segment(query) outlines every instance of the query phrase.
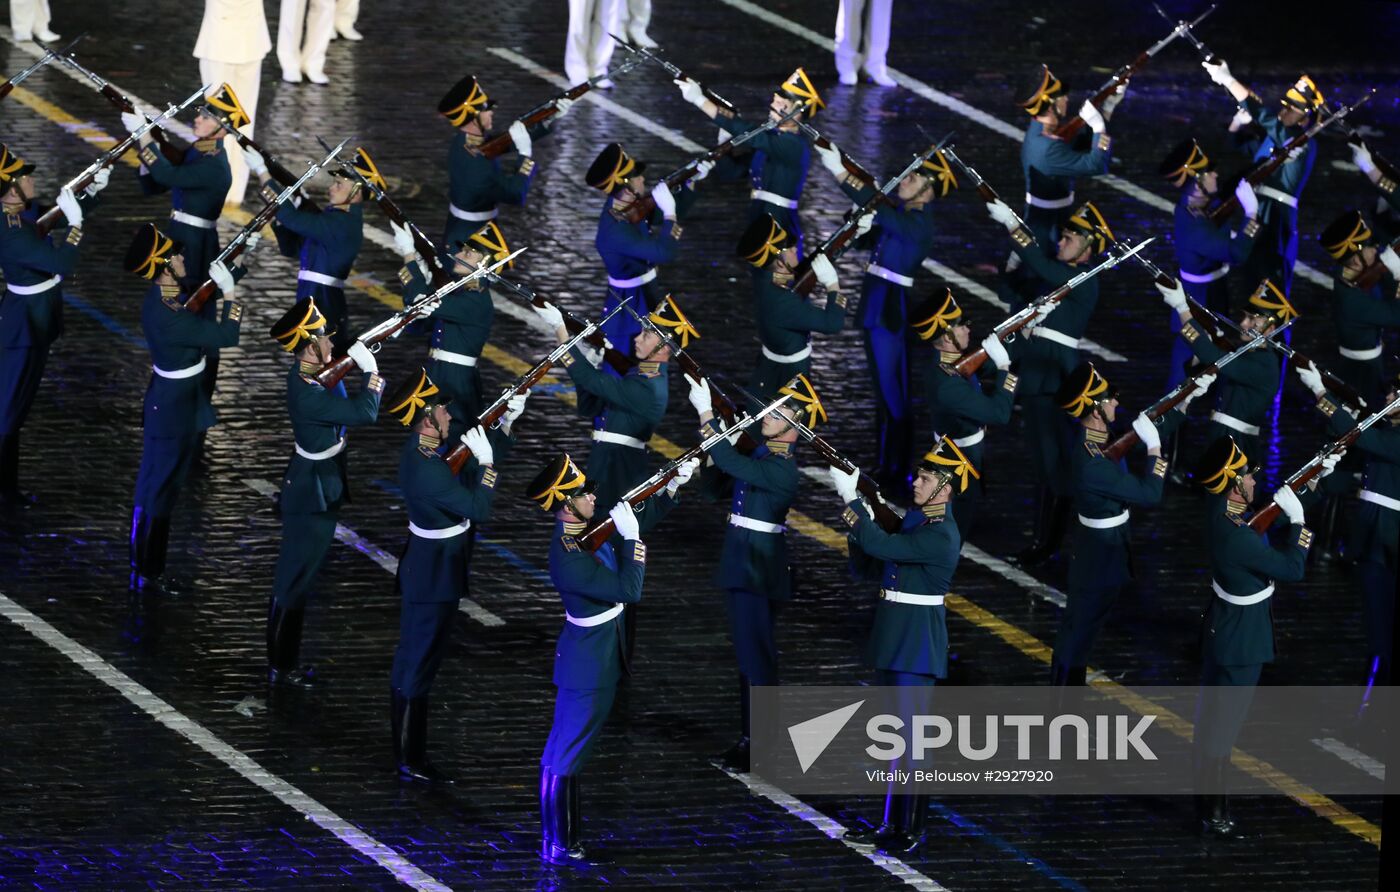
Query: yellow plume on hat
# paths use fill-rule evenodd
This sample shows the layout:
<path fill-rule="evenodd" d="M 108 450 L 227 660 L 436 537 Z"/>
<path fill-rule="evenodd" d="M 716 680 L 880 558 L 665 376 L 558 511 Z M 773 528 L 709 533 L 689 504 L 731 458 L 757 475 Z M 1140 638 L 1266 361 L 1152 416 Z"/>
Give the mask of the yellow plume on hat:
<path fill-rule="evenodd" d="M 962 311 L 949 288 L 942 303 L 936 310 L 920 319 L 913 320 L 912 324 L 921 340 L 929 340 L 939 335 L 941 331 L 952 327 L 955 321 L 962 317 Z"/>
<path fill-rule="evenodd" d="M 483 226 L 469 237 L 468 241 L 484 248 L 491 258 L 496 261 L 502 260 L 511 253 L 502 232 L 494 221 L 488 221 Z M 513 260 L 506 264 L 508 268 L 515 266 Z"/>
<path fill-rule="evenodd" d="M 924 462 L 942 470 L 936 471 L 954 476 L 959 480 L 958 492 L 965 492 L 970 482 L 969 478 L 980 479 L 980 474 L 957 445 L 946 434 L 924 457 Z M 942 454 L 945 449 L 951 454 Z"/>
<path fill-rule="evenodd" d="M 700 335 L 698 331 L 682 311 L 675 299 L 674 295 L 668 294 L 648 316 L 649 320 L 656 325 L 663 328 L 672 330 L 674 337 L 678 339 L 682 348 L 687 348 L 692 337 L 699 339 Z"/>
<path fill-rule="evenodd" d="M 1270 279 L 1265 278 L 1258 286 L 1248 300 L 1250 305 L 1267 311 L 1266 315 L 1270 315 L 1277 319 L 1280 324 L 1284 324 L 1300 315 L 1284 294 Z"/>
<path fill-rule="evenodd" d="M 1246 470 L 1248 462 L 1247 456 L 1230 437 L 1229 443 L 1230 447 L 1229 454 L 1222 466 L 1214 473 L 1202 479 L 1201 483 L 1210 494 L 1218 494 L 1222 492 Z"/>
<path fill-rule="evenodd" d="M 938 197 L 944 197 L 953 189 L 958 187 L 958 182 L 950 163 L 940 149 L 931 156 L 923 161 L 919 169 L 921 173 L 932 178 L 939 188 Z"/>
<path fill-rule="evenodd" d="M 798 403 L 808 416 L 806 427 L 813 428 L 820 422 L 824 423 L 827 419 L 827 414 L 810 380 L 803 374 L 799 374 L 780 389 L 777 394 L 791 396 Z"/>
<path fill-rule="evenodd" d="M 798 67 L 780 86 L 781 91 L 798 100 L 807 103 L 807 112 L 809 117 L 819 109 L 824 108 L 825 104 L 812 82 L 802 67 Z"/>
<path fill-rule="evenodd" d="M 420 377 L 409 385 L 397 391 L 393 400 L 387 407 L 388 414 L 398 416 L 397 420 L 404 426 L 410 426 L 418 412 L 427 406 L 427 398 L 439 394 L 439 389 L 428 376 L 425 370 L 420 369 Z"/>

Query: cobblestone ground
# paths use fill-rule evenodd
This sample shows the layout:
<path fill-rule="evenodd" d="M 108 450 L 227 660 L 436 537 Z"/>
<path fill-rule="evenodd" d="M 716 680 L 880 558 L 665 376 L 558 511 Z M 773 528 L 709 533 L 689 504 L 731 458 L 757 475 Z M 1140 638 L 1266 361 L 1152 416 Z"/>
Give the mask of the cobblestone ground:
<path fill-rule="evenodd" d="M 431 752 L 461 782 L 450 792 L 418 793 L 393 780 L 384 712 L 398 607 L 392 577 L 373 554 L 397 554 L 407 533 L 393 478 L 403 431 L 386 423 L 352 436 L 354 502 L 341 517 L 361 546 L 335 545 L 309 618 L 305 650 L 329 681 L 315 696 L 268 696 L 262 681 L 262 625 L 280 526 L 265 492 L 291 453 L 282 395 L 286 359 L 264 335 L 293 295 L 294 267 L 265 246 L 242 290 L 250 305 L 241 347 L 224 352 L 217 427 L 178 511 L 170 564 L 194 592 L 177 600 L 131 598 L 126 591 L 126 537 L 148 367 L 137 316 L 142 287 L 119 264 L 134 223 L 164 218 L 168 204 L 143 197 L 123 164 L 89 225 L 79 272 L 66 283 L 68 334 L 56 347 L 26 435 L 21 475 L 42 502 L 0 525 L 1 586 L 12 622 L 0 624 L 0 669 L 7 681 L 0 733 L 0 882 L 17 888 L 382 887 L 436 881 L 460 889 L 562 887 L 1078 889 L 1368 888 L 1376 881 L 1379 801 L 1310 808 L 1282 796 L 1239 801 L 1237 814 L 1257 837 L 1225 851 L 1201 847 L 1184 799 L 957 797 L 936 802 L 929 845 L 902 865 L 879 866 L 822 832 L 871 817 L 874 801 L 766 799 L 705 762 L 734 732 L 734 669 L 720 600 L 707 581 L 719 550 L 724 512 L 693 499 L 652 538 L 636 676 L 623 694 L 584 782 L 585 836 L 610 860 L 587 873 L 553 872 L 537 865 L 536 764 L 551 714 L 551 660 L 561 612 L 543 570 L 550 526 L 521 490 L 556 449 L 586 452 L 586 429 L 556 385 L 534 399 L 473 569 L 472 598 L 485 612 L 461 616 L 435 692 Z M 1081 92 L 1164 31 L 1146 5 L 1072 0 L 1043 9 L 1005 0 L 897 4 L 892 64 L 918 88 L 838 87 L 826 44 L 834 3 L 659 0 L 651 32 L 689 72 L 751 110 L 799 63 L 830 96 L 819 126 L 876 172 L 892 173 L 929 133 L 957 132 L 961 153 L 1007 196 L 1019 194 L 1019 115 L 1008 92 L 1030 60 L 1044 60 Z M 312 156 L 316 138 L 353 136 L 373 153 L 407 212 L 432 234 L 443 225 L 447 127 L 433 107 L 452 80 L 476 72 L 508 118 L 554 93 L 565 28 L 563 4 L 364 3 L 361 44 L 332 44 L 328 87 L 282 84 L 274 56 L 265 63 L 257 138 L 296 160 Z M 630 75 L 602 102 L 581 104 L 536 151 L 541 166 L 526 208 L 505 210 L 501 222 L 511 242 L 530 245 L 518 275 L 580 313 L 597 311 L 605 288 L 592 242 L 599 200 L 581 176 L 601 144 L 616 139 L 664 172 L 715 135 L 654 67 Z M 957 575 L 950 607 L 954 684 L 1038 683 L 1045 677 L 1065 568 L 1054 565 L 1029 581 L 997 561 L 1026 544 L 1030 499 L 1019 422 L 990 436 L 988 510 Z M 1391 4 L 1349 4 L 1346 14 L 1220 10 L 1200 32 L 1270 102 L 1304 69 L 1338 99 L 1380 88 L 1362 119 L 1394 157 L 1400 73 L 1391 53 L 1400 30 Z M 1173 488 L 1160 509 L 1134 513 L 1138 585 L 1121 601 L 1097 647 L 1094 663 L 1112 679 L 1135 684 L 1193 681 L 1197 618 L 1209 592 L 1195 496 Z M 1231 107 L 1186 45 L 1172 45 L 1138 78 L 1114 121 L 1116 182 L 1081 185 L 1123 237 L 1169 236 L 1168 193 L 1154 174 L 1165 149 L 1192 131 L 1220 152 Z M 847 580 L 831 489 L 812 481 L 796 505 L 811 521 L 793 541 L 801 593 L 781 619 L 784 681 L 832 685 L 869 677 L 858 656 L 871 615 L 871 591 Z M 709 183 L 664 283 L 688 297 L 705 365 L 743 378 L 757 352 L 743 273 L 731 253 L 747 201 L 737 186 Z M 66 35 L 89 31 L 79 56 L 131 94 L 159 103 L 192 89 L 199 4 L 157 0 L 119 16 L 106 4 L 61 3 L 54 26 Z M 1265 672 L 1267 683 L 1359 683 L 1364 646 L 1357 597 L 1343 569 L 1320 564 L 1275 599 L 1280 659 Z M 93 140 L 121 131 L 115 111 L 86 85 L 51 66 L 0 104 L 0 139 L 39 164 L 38 185 L 47 196 L 95 155 Z M 1126 359 L 1105 364 L 1131 408 L 1159 396 L 1168 342 L 1165 314 L 1145 275 L 1130 268 L 1110 275 L 1088 337 Z M 832 413 L 828 438 L 867 464 L 873 460 L 873 418 L 858 333 L 819 338 L 814 372 Z M 966 189 L 943 204 L 933 256 L 943 268 L 987 287 L 1007 244 Z M 1339 140 L 1326 139 L 1304 202 L 1302 261 L 1327 270 L 1313 237 L 1342 207 L 1371 201 Z M 1270 474 L 1276 482 L 1322 441 L 1315 417 L 1292 382 L 1272 423 Z M 548 348 L 544 334 L 501 314 L 483 372 L 494 387 Z M 367 239 L 350 299 L 356 328 L 384 315 L 375 286 L 394 283 L 396 259 Z M 1324 287 L 1304 277 L 1294 291 L 1305 317 L 1294 343 L 1314 356 L 1335 356 Z M 801 211 L 808 234 L 828 231 L 848 206 L 823 170 L 814 167 Z M 678 445 L 693 442 L 693 416 L 678 381 L 660 436 Z M 405 339 L 380 354 L 391 381 L 422 358 L 422 346 Z M 122 672 L 154 718 L 80 668 L 60 647 L 97 672 Z M 959 297 L 981 331 L 1001 315 L 959 280 Z M 5 38 L 0 61 L 12 73 L 33 57 Z M 860 268 L 854 255 L 839 265 L 852 291 Z M 366 224 L 387 236 L 384 218 L 371 209 Z M 231 749 L 192 746 L 202 732 Z M 919 292 L 946 284 L 928 271 Z"/>

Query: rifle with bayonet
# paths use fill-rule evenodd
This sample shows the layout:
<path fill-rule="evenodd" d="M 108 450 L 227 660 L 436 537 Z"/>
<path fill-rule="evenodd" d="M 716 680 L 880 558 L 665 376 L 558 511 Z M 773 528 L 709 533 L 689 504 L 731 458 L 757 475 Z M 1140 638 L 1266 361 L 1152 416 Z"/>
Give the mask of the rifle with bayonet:
<path fill-rule="evenodd" d="M 615 41 L 629 52 L 642 57 L 659 65 L 675 80 L 694 80 L 699 84 L 698 80 L 689 76 L 678 67 L 653 53 L 639 46 L 633 44 L 614 35 L 610 34 Z M 720 115 L 729 118 L 737 117 L 738 111 L 730 102 L 700 83 L 703 93 L 719 110 Z"/>
<path fill-rule="evenodd" d="M 1236 359 L 1262 345 L 1273 342 L 1274 337 L 1291 326 L 1295 320 L 1290 321 L 1269 334 L 1246 341 L 1211 364 L 1197 368 L 1183 381 L 1145 411 L 1148 418 L 1155 422 L 1189 398 L 1199 379 L 1204 376 L 1217 373 Z M 1103 449 L 1104 455 L 1115 461 L 1123 457 L 1140 439 L 1136 431 L 1131 428 L 1116 438 Z"/>
<path fill-rule="evenodd" d="M 669 333 L 646 317 L 641 316 L 627 304 L 623 304 L 636 321 L 644 328 L 651 330 L 670 348 L 672 359 L 686 376 L 705 383 L 711 394 L 712 409 L 728 424 L 733 423 L 737 410 L 731 400 L 713 382 L 694 359 Z M 756 441 L 744 440 L 742 451 L 747 453 L 757 446 Z M 635 364 L 636 360 L 628 358 L 629 363 Z"/>
<path fill-rule="evenodd" d="M 708 161 L 715 161 L 761 134 L 777 127 L 801 113 L 806 107 L 806 103 L 799 103 L 779 119 L 766 121 L 761 125 L 727 140 L 693 158 L 684 165 L 662 178 L 674 194 L 696 173 L 701 163 Z M 637 223 L 650 217 L 656 206 L 654 197 L 648 192 L 632 202 L 623 215 L 628 222 Z"/>
<path fill-rule="evenodd" d="M 990 185 L 977 171 L 965 162 L 955 153 L 953 145 L 947 145 L 941 149 L 943 156 L 951 163 L 957 166 L 965 174 L 985 203 L 989 204 L 1002 199 Z"/>
<path fill-rule="evenodd" d="M 1376 91 L 1373 87 L 1352 105 L 1341 105 L 1330 115 L 1324 116 L 1320 115 L 1316 121 L 1303 131 L 1291 138 L 1281 146 L 1276 146 L 1268 157 L 1257 162 L 1237 179 L 1246 181 L 1256 189 L 1262 185 L 1286 162 L 1294 151 L 1300 149 L 1324 129 L 1343 120 L 1353 111 L 1370 100 Z M 1238 197 L 1232 193 L 1207 215 L 1217 225 L 1223 224 L 1238 206 Z"/>
<path fill-rule="evenodd" d="M 549 304 L 555 307 L 563 318 L 566 329 L 572 337 L 587 328 L 589 332 L 584 341 L 594 348 L 603 351 L 604 358 L 619 375 L 625 375 L 636 363 L 634 359 L 609 344 L 600 327 L 586 322 L 556 302 L 548 301 L 526 286 L 493 274 L 487 277 L 492 284 L 512 293 L 536 307 L 542 307 Z M 607 314 L 605 321 L 621 310 L 625 303 L 620 304 Z"/>
<path fill-rule="evenodd" d="M 1032 321 L 1042 307 L 1059 302 L 1079 285 L 1135 255 L 1153 241 L 1154 236 L 1130 248 L 1119 242 L 1110 245 L 1103 260 L 1095 266 L 1078 274 L 1062 285 L 1033 301 L 995 326 L 991 332 L 1003 344 Z M 960 375 L 966 376 L 975 373 L 988 359 L 985 349 L 979 346 L 965 354 L 952 367 Z"/>
<path fill-rule="evenodd" d="M 1208 9 L 1190 23 L 1180 22 L 1163 38 L 1141 53 L 1131 61 L 1115 70 L 1106 82 L 1087 101 L 1096 108 L 1101 110 L 1104 104 L 1114 93 L 1147 64 L 1149 60 L 1169 44 L 1192 28 L 1213 12 L 1216 7 L 1213 3 Z M 1078 114 L 1062 124 L 1052 134 L 1058 138 L 1067 140 L 1073 138 L 1086 124 Z"/>
<path fill-rule="evenodd" d="M 863 185 L 874 186 L 877 181 L 874 175 L 870 172 L 857 161 L 835 145 L 807 122 L 800 120 L 798 126 L 803 133 L 808 136 L 816 147 L 826 150 L 835 149 L 839 152 L 843 167 L 850 176 L 860 181 Z"/>
<path fill-rule="evenodd" d="M 75 71 L 89 79 L 106 99 L 120 111 L 136 115 L 138 110 L 129 98 L 116 89 L 113 85 L 77 61 L 70 52 L 53 51 L 56 58 Z M 173 164 L 179 164 L 183 159 L 185 151 L 171 142 L 167 133 L 161 127 L 151 129 L 150 134 L 164 156 Z M 47 52 L 49 48 L 36 41 Z"/>
<path fill-rule="evenodd" d="M 69 189 L 76 195 L 91 185 L 97 172 L 115 164 L 126 151 L 138 144 L 140 136 L 159 126 L 162 121 L 172 118 L 202 96 L 205 90 L 201 87 L 179 105 L 171 105 L 163 112 L 105 152 L 75 176 L 65 183 L 63 187 Z M 49 209 L 36 220 L 35 226 L 40 237 L 46 234 L 59 222 L 62 212 L 56 206 Z"/>
<path fill-rule="evenodd" d="M 594 77 L 574 86 L 530 109 L 517 120 L 527 128 L 535 127 L 557 114 L 559 100 L 577 101 L 600 82 L 610 78 L 619 78 L 646 60 L 642 56 L 633 55 L 627 61 L 610 71 Z M 488 158 L 495 158 L 512 149 L 513 143 L 507 130 L 489 138 L 479 147 L 479 151 Z"/>
<path fill-rule="evenodd" d="M 792 397 L 784 395 L 779 397 L 755 414 L 742 418 L 733 426 L 725 430 L 712 434 L 621 496 L 620 500 L 636 508 L 666 487 L 685 463 L 702 456 L 721 441 L 735 434 L 735 428 L 741 432 Z M 610 516 L 595 517 L 589 527 L 578 538 L 589 551 L 596 551 L 616 533 L 616 525 Z"/>
<path fill-rule="evenodd" d="M 499 397 L 478 416 L 476 423 L 486 430 L 496 427 L 506 413 L 510 399 L 526 392 L 533 386 L 576 345 L 596 332 L 598 328 L 619 311 L 615 308 L 598 323 L 589 322 L 583 330 L 555 348 L 542 360 L 502 391 Z M 443 456 L 454 474 L 460 473 L 466 461 L 473 453 L 461 440 Z"/>
<path fill-rule="evenodd" d="M 1181 36 L 1194 46 L 1205 62 L 1214 63 L 1218 60 L 1214 53 L 1209 50 L 1203 42 L 1198 39 L 1192 30 L 1192 23 L 1188 23 L 1182 20 L 1175 20 L 1158 4 L 1154 2 L 1153 6 L 1163 18 L 1181 28 Z"/>
<path fill-rule="evenodd" d="M 1388 405 L 1359 422 L 1354 428 L 1326 446 L 1305 464 L 1286 479 L 1283 485 L 1298 493 L 1321 472 L 1325 459 L 1349 447 L 1368 429 L 1400 408 L 1400 397 Z M 1258 512 L 1249 520 L 1249 526 L 1257 532 L 1266 532 L 1282 510 L 1275 500 Z"/>
<path fill-rule="evenodd" d="M 251 137 L 237 130 L 229 132 L 242 148 L 255 151 L 263 158 L 268 176 L 280 186 L 285 187 L 300 180 L 299 176 L 291 171 L 272 153 L 259 144 Z M 298 207 L 311 213 L 317 212 L 319 208 L 315 201 L 303 191 L 299 191 Z M 329 148 L 322 140 L 322 148 Z"/>
<path fill-rule="evenodd" d="M 260 209 L 235 237 L 228 242 L 214 261 L 228 265 L 238 258 L 246 248 L 249 238 L 271 222 L 280 207 L 292 198 L 302 184 L 309 180 L 325 165 L 332 161 L 348 142 L 348 138 L 333 148 L 320 162 L 309 162 L 307 170 L 299 180 L 289 185 L 270 202 Z M 217 291 L 217 285 L 210 278 L 185 301 L 184 309 L 197 313 Z"/>
<path fill-rule="evenodd" d="M 64 53 L 72 49 L 86 34 L 81 34 L 60 50 L 53 50 L 46 47 L 44 55 L 36 61 L 12 77 L 5 79 L 0 85 L 0 101 L 8 96 L 13 89 L 41 68 L 57 57 L 59 53 Z"/>

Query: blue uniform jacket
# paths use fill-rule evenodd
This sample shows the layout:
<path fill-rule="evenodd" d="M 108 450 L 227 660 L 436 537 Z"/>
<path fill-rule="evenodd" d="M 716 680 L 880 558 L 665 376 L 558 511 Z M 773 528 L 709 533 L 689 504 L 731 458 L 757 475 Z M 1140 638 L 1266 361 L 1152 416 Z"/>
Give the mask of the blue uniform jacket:
<path fill-rule="evenodd" d="M 912 278 L 931 250 L 936 229 L 932 202 L 911 211 L 895 205 L 882 203 L 877 208 L 874 221 L 880 236 L 870 257 L 870 265 L 881 267 L 896 274 Z M 906 316 L 904 305 L 905 288 L 868 272 L 863 276 L 861 305 L 856 315 L 864 328 L 873 328 L 884 319 L 902 324 Z M 855 204 L 863 206 L 877 193 L 873 186 L 856 187 L 843 179 L 839 187 Z M 886 308 L 886 302 L 896 302 L 896 306 Z"/>
<path fill-rule="evenodd" d="M 490 517 L 497 477 L 495 469 L 479 466 L 469 475 L 470 485 L 459 481 L 441 455 L 448 448 L 438 444 L 434 438 L 421 438 L 414 433 L 405 441 L 400 460 L 398 482 L 404 496 L 409 521 L 423 529 L 440 530 L 458 525 L 464 520 L 479 524 Z M 409 532 L 407 545 L 399 562 L 398 581 L 405 602 L 446 602 L 459 600 L 466 592 L 470 536 L 465 533 L 448 538 L 436 539 L 424 538 Z"/>
<path fill-rule="evenodd" d="M 141 323 L 154 366 L 166 371 L 177 371 L 197 365 L 207 350 L 236 346 L 240 337 L 241 313 L 233 302 L 225 301 L 222 317 L 216 320 L 185 311 L 182 306 L 187 297 L 179 286 L 151 283 L 141 307 Z M 173 379 L 152 372 L 144 402 L 143 421 L 147 436 L 176 438 L 192 436 L 215 425 L 216 416 L 199 374 Z M 234 273 L 241 278 L 242 267 L 235 267 Z"/>
<path fill-rule="evenodd" d="M 295 367 L 288 371 L 287 388 L 287 405 L 295 443 L 308 453 L 316 454 L 330 449 L 346 436 L 346 427 L 372 424 L 376 419 L 384 383 L 377 374 L 363 374 L 360 391 L 353 397 L 343 396 L 343 388 L 328 390 L 299 368 Z M 294 452 L 283 474 L 280 503 L 283 514 L 304 514 L 325 512 L 339 506 L 348 496 L 345 452 L 343 448 L 338 454 L 329 458 L 313 460 Z"/>
<path fill-rule="evenodd" d="M 1192 209 L 1189 205 L 1185 193 L 1174 209 L 1176 255 L 1181 272 L 1201 276 L 1214 272 L 1223 265 L 1239 265 L 1248 256 L 1257 236 L 1246 236 L 1240 230 L 1243 220 L 1236 226 L 1215 224 L 1208 216 L 1209 208 Z M 1184 286 L 1189 290 L 1194 283 L 1184 282 Z M 1192 294 L 1199 299 L 1199 294 Z"/>
<path fill-rule="evenodd" d="M 754 136 L 744 147 L 754 149 L 750 165 L 750 179 L 753 188 L 771 192 L 794 201 L 800 201 L 811 160 L 811 147 L 806 137 L 797 132 L 788 132 L 772 129 Z M 737 135 L 748 132 L 761 125 L 750 123 L 739 117 L 729 118 L 720 117 L 715 121 L 732 134 Z"/>
<path fill-rule="evenodd" d="M 40 238 L 34 224 L 40 214 L 37 207 L 29 207 L 19 215 L 5 214 L 0 230 L 0 268 L 8 285 L 33 286 L 59 275 L 66 276 L 71 273 L 78 256 L 78 241 L 68 236 L 56 242 L 51 234 Z M 49 345 L 62 334 L 62 288 L 61 283 L 39 294 L 19 295 L 6 290 L 0 294 L 0 347 L 18 348 Z"/>
<path fill-rule="evenodd" d="M 708 452 L 716 467 L 736 481 L 731 501 L 730 514 L 783 526 L 790 507 L 797 495 L 800 476 L 792 444 L 774 441 L 763 443 L 747 457 L 726 441 L 721 441 Z M 744 591 L 774 600 L 788 600 L 793 597 L 786 534 L 757 531 L 732 525 L 727 526 L 715 583 L 719 588 Z M 719 422 L 713 418 L 708 425 L 713 433 L 720 429 Z"/>

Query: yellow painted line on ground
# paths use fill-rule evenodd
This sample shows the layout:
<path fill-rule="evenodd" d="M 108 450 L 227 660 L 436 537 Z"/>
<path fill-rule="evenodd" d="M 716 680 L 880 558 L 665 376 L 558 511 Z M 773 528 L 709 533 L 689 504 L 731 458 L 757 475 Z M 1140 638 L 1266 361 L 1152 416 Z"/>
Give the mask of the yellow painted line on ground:
<path fill-rule="evenodd" d="M 1381 829 L 1322 794 L 1288 776 L 1266 762 L 1237 749 L 1232 754 L 1235 766 L 1266 782 L 1316 814 L 1373 845 L 1380 846 Z M 1029 633 L 964 598 L 950 593 L 944 604 L 959 617 L 997 637 L 1032 659 L 1048 665 L 1053 649 Z M 112 137 L 21 87 L 12 93 L 19 103 L 104 151 L 117 143 Z M 1142 715 L 1149 712 L 1157 716 L 1160 724 L 1188 740 L 1193 724 L 1111 680 L 1100 678 L 1093 683 L 1096 689 Z M 800 512 L 790 512 L 787 524 L 795 530 L 836 552 L 846 553 L 846 535 Z M 403 307 L 401 295 L 365 277 L 352 275 L 346 285 L 395 310 Z M 532 365 L 488 343 L 481 356 L 516 377 L 525 373 Z M 678 457 L 686 449 L 658 435 L 652 437 L 647 445 L 670 460 Z M 222 216 L 242 227 L 253 218 L 246 211 L 229 209 Z M 576 405 L 576 394 L 558 390 L 553 395 L 565 404 Z M 122 160 L 133 167 L 139 165 L 134 153 L 127 153 Z"/>

